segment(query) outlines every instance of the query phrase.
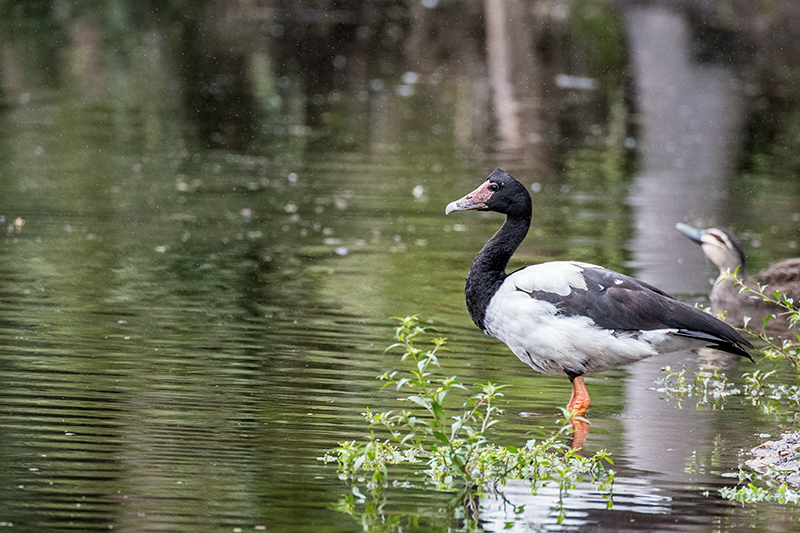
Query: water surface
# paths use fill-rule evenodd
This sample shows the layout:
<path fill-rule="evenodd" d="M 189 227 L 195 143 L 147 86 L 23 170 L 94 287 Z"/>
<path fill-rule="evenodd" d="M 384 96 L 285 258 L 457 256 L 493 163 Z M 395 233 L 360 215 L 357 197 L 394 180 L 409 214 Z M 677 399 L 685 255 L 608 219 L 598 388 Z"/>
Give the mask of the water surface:
<path fill-rule="evenodd" d="M 504 152 L 491 133 L 490 116 L 477 111 L 488 80 L 445 68 L 419 74 L 399 57 L 346 56 L 351 65 L 361 57 L 371 74 L 306 80 L 309 57 L 292 58 L 294 46 L 279 38 L 285 30 L 271 26 L 269 46 L 232 31 L 191 39 L 191 28 L 146 19 L 146 30 L 130 24 L 133 12 L 104 20 L 61 12 L 56 21 L 17 13 L 3 41 L 5 86 L 0 149 L 0 344 L 0 444 L 3 472 L 0 488 L 0 524 L 24 531 L 251 531 L 461 530 L 467 526 L 447 495 L 415 482 L 413 488 L 391 486 L 379 511 L 355 499 L 354 517 L 339 510 L 352 492 L 319 457 L 340 441 L 369 437 L 361 412 L 396 408 L 375 377 L 400 363 L 384 350 L 392 341 L 394 317 L 417 313 L 449 341 L 443 368 L 466 382 L 508 383 L 496 442 L 516 446 L 551 433 L 570 394 L 568 379 L 534 374 L 501 345 L 476 330 L 463 306 L 463 280 L 472 257 L 502 221 L 495 213 L 443 214 L 444 205 L 471 190 L 497 165 L 511 171 L 533 191 L 534 226 L 510 267 L 556 258 L 589 261 L 645 277 L 690 302 L 704 302 L 712 270 L 697 248 L 669 228 L 679 221 L 731 224 L 743 235 L 754 269 L 795 253 L 800 207 L 791 165 L 782 165 L 780 144 L 755 145 L 737 157 L 773 162 L 739 171 L 709 156 L 712 179 L 688 180 L 657 138 L 625 131 L 614 137 L 622 95 L 615 84 L 592 93 L 569 90 L 545 100 L 559 116 L 548 124 L 546 149 Z M 792 528 L 796 509 L 775 504 L 736 505 L 721 499 L 716 490 L 732 482 L 720 474 L 737 470 L 751 447 L 796 425 L 789 407 L 772 412 L 731 399 L 723 409 L 670 400 L 655 390 L 662 366 L 720 367 L 733 378 L 757 367 L 742 359 L 678 353 L 590 377 L 592 427 L 584 452 L 610 450 L 617 475 L 612 508 L 589 484 L 580 484 L 566 501 L 567 519 L 560 525 L 552 508 L 558 496 L 551 488 L 534 497 L 522 483 L 482 502 L 479 527 L 484 530 L 731 531 L 752 526 Z M 62 43 L 34 39 L 53 22 L 71 36 Z M 680 198 L 714 198 L 706 212 L 681 209 Z M 660 124 L 659 114 L 642 111 L 640 127 Z M 794 383 L 794 369 L 784 364 L 782 381 Z M 115 35 L 128 44 L 111 47 Z"/>

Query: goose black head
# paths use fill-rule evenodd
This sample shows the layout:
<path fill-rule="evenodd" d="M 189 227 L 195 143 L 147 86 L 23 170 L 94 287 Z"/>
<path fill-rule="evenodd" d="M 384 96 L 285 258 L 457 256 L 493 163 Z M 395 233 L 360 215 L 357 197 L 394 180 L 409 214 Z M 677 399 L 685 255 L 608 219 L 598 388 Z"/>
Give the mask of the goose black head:
<path fill-rule="evenodd" d="M 477 189 L 458 200 L 450 203 L 446 207 L 446 214 L 455 211 L 474 210 L 493 211 L 511 216 L 521 216 L 530 217 L 531 211 L 531 199 L 525 187 L 513 177 L 500 169 L 495 169 Z"/>

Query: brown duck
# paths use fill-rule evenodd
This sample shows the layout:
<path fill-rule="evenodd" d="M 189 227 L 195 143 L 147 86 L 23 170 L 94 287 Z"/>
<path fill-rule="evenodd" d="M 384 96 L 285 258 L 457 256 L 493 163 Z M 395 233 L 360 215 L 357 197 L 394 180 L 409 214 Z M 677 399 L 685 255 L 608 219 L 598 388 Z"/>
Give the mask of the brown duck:
<path fill-rule="evenodd" d="M 767 286 L 765 293 L 771 296 L 778 290 L 797 304 L 800 303 L 800 258 L 785 259 L 772 264 L 753 276 L 747 275 L 745 253 L 741 243 L 730 230 L 716 227 L 702 230 L 680 223 L 676 225 L 678 230 L 700 246 L 707 257 L 716 265 L 720 272 L 711 292 L 712 311 L 716 312 L 727 311 L 726 321 L 732 325 L 743 326 L 745 317 L 749 317 L 751 326 L 760 329 L 766 316 L 773 315 L 767 328 L 776 330 L 788 328 L 788 318 L 786 309 L 754 297 L 749 291 L 744 290 L 726 274 L 736 272 L 736 277 L 749 287 Z"/>

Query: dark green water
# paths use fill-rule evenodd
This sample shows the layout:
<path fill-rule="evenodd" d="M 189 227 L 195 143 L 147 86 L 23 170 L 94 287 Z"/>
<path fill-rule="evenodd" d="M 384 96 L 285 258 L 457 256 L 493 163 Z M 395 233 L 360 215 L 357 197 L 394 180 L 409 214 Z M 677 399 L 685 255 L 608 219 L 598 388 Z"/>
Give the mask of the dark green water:
<path fill-rule="evenodd" d="M 460 531 L 466 527 L 449 504 L 452 494 L 391 486 L 380 512 L 357 505 L 355 518 L 336 509 L 350 491 L 318 457 L 341 441 L 369 436 L 361 412 L 395 407 L 374 377 L 399 364 L 384 348 L 391 343 L 395 317 L 418 313 L 450 340 L 443 366 L 466 382 L 508 383 L 497 442 L 516 445 L 552 432 L 570 393 L 567 379 L 533 374 L 501 345 L 475 330 L 463 305 L 463 280 L 472 257 L 501 222 L 495 214 L 472 213 L 444 216 L 444 205 L 473 189 L 496 166 L 504 167 L 532 187 L 535 225 L 511 266 L 553 259 L 578 259 L 640 275 L 689 301 L 702 301 L 713 271 L 693 244 L 667 229 L 647 240 L 648 219 L 670 229 L 677 221 L 731 224 L 745 239 L 754 269 L 795 253 L 800 206 L 797 177 L 782 140 L 791 138 L 791 109 L 778 135 L 735 152 L 744 169 L 716 166 L 688 185 L 682 165 L 671 166 L 654 194 L 649 179 L 665 169 L 656 141 L 631 129 L 614 138 L 622 99 L 617 86 L 547 96 L 545 145 L 512 152 L 499 150 L 489 111 L 470 114 L 474 134 L 465 135 L 464 109 L 479 105 L 488 80 L 460 75 L 452 61 L 417 77 L 399 54 L 341 50 L 351 65 L 364 60 L 364 72 L 344 77 L 323 67 L 315 84 L 308 57 L 295 56 L 297 42 L 281 37 L 294 28 L 287 14 L 280 28 L 245 17 L 253 26 L 201 26 L 211 3 L 198 2 L 197 21 L 167 12 L 157 16 L 111 3 L 96 17 L 64 6 L 32 12 L 8 1 L 8 18 L 0 26 L 3 89 L 0 128 L 0 524 L 16 531 Z M 486 531 L 513 530 L 677 531 L 792 530 L 796 508 L 774 504 L 733 505 L 715 492 L 764 437 L 797 428 L 789 407 L 770 414 L 737 401 L 716 409 L 666 401 L 654 388 L 662 365 L 721 366 L 733 377 L 756 368 L 744 361 L 699 359 L 681 352 L 589 378 L 592 428 L 585 451 L 610 450 L 618 473 L 611 510 L 590 485 L 580 485 L 567 500 L 567 521 L 556 524 L 554 488 L 532 497 L 524 484 L 506 487 L 507 502 L 484 500 L 478 526 Z M 685 196 L 700 202 L 700 212 L 650 208 L 681 205 Z M 369 26 L 376 35 L 394 35 L 392 20 Z M 794 383 L 794 370 L 785 365 L 783 382 Z M 265 41 L 248 41 L 254 26 Z"/>

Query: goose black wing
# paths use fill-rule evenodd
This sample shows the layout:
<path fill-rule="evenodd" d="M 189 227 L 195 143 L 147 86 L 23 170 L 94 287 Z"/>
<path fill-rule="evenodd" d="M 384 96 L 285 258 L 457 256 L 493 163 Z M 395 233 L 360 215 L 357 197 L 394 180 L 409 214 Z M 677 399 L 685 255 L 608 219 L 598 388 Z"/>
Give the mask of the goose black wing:
<path fill-rule="evenodd" d="M 657 288 L 636 279 L 604 268 L 591 265 L 580 264 L 585 288 L 572 286 L 572 290 L 566 295 L 544 290 L 535 290 L 528 292 L 532 297 L 552 303 L 560 314 L 567 316 L 585 316 L 591 318 L 599 327 L 617 331 L 648 331 L 662 329 L 674 329 L 678 334 L 712 343 L 720 349 L 750 358 L 744 348 L 753 346 L 731 327 L 713 316 L 679 301 Z"/>

